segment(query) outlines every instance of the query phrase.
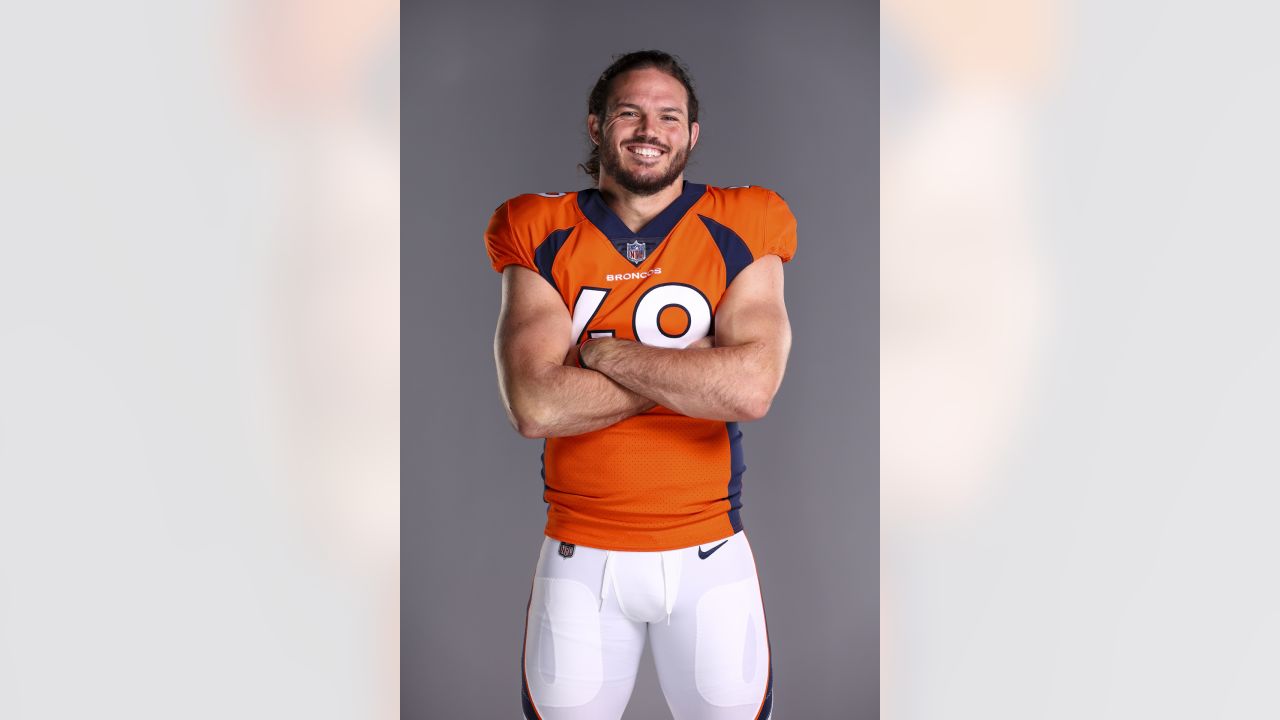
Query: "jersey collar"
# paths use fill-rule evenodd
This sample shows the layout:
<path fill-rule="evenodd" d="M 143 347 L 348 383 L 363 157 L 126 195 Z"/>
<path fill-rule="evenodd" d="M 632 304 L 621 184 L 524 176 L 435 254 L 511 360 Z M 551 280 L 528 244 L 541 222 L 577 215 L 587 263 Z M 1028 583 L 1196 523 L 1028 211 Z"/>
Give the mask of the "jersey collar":
<path fill-rule="evenodd" d="M 681 195 L 638 232 L 633 232 L 622 222 L 608 205 L 599 191 L 593 188 L 579 192 L 577 196 L 578 205 L 587 219 L 612 241 L 642 239 L 660 239 L 665 238 L 690 209 L 706 192 L 706 184 L 689 183 L 685 181 Z"/>

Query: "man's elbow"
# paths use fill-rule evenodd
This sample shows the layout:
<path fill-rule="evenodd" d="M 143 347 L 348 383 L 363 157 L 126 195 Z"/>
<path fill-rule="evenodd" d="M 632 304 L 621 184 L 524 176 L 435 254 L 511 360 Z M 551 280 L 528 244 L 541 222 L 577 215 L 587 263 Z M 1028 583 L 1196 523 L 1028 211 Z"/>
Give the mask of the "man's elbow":
<path fill-rule="evenodd" d="M 514 429 L 524 438 L 535 439 L 548 437 L 551 431 L 551 420 L 545 410 L 532 403 L 511 403 L 507 409 L 508 417 Z"/>
<path fill-rule="evenodd" d="M 523 437 L 529 439 L 539 439 L 548 437 L 549 433 L 545 426 L 532 421 L 521 421 L 517 420 L 512 423 L 518 433 Z"/>
<path fill-rule="evenodd" d="M 740 374 L 733 411 L 740 421 L 755 421 L 764 418 L 770 410 L 774 398 L 780 387 L 785 369 L 785 359 L 790 343 L 784 343 L 781 349 L 781 357 L 778 357 L 774 346 L 762 343 L 754 343 L 756 353 L 747 358 L 749 370 Z"/>
<path fill-rule="evenodd" d="M 521 437 L 534 439 L 547 437 L 551 431 L 550 427 L 554 420 L 552 416 L 553 409 L 545 398 L 545 394 L 539 390 L 537 378 L 506 376 L 500 376 L 499 381 L 500 393 L 504 409 L 511 425 Z"/>
<path fill-rule="evenodd" d="M 766 416 L 771 406 L 774 395 L 772 390 L 761 390 L 747 394 L 743 399 L 737 413 L 742 421 L 754 421 L 759 420 Z"/>
<path fill-rule="evenodd" d="M 740 402 L 737 410 L 741 420 L 746 421 L 755 421 L 764 418 L 770 410 L 773 401 L 780 387 L 782 377 L 780 372 L 762 371 L 749 379 L 743 386 L 743 392 L 739 398 Z"/>

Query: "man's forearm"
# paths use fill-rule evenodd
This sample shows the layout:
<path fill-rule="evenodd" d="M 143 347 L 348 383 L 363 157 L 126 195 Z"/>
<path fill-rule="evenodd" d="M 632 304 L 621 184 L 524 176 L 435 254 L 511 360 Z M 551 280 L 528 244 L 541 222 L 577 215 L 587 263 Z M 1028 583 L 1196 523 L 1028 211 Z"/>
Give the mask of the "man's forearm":
<path fill-rule="evenodd" d="M 636 342 L 612 339 L 590 341 L 584 349 L 588 365 L 627 389 L 674 411 L 692 417 L 729 421 L 758 419 L 766 413 L 780 382 L 782 369 L 776 351 L 763 343 L 749 343 L 727 347 L 696 349 L 670 349 L 650 347 Z"/>
<path fill-rule="evenodd" d="M 542 369 L 530 370 L 519 385 L 519 391 L 505 394 L 511 398 L 508 412 L 518 431 L 527 438 L 577 435 L 604 428 L 654 407 L 654 402 L 620 385 L 601 373 L 571 366 L 546 364 Z"/>

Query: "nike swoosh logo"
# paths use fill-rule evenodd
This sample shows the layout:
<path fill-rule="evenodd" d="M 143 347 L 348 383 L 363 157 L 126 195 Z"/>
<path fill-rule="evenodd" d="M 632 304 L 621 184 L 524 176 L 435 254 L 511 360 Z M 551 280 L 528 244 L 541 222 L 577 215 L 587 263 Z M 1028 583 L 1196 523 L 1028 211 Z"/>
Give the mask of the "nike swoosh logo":
<path fill-rule="evenodd" d="M 698 554 L 700 559 L 705 559 L 707 558 L 728 542 L 728 540 L 726 539 L 708 551 L 703 551 L 699 546 Z"/>

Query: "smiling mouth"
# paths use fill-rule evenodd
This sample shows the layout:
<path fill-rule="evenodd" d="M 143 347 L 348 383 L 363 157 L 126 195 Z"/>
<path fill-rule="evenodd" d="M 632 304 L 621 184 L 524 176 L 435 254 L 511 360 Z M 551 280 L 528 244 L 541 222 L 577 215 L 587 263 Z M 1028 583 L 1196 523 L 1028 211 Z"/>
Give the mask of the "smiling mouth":
<path fill-rule="evenodd" d="M 651 160 L 661 157 L 666 151 L 651 145 L 629 145 L 624 148 L 634 157 L 647 160 Z"/>

